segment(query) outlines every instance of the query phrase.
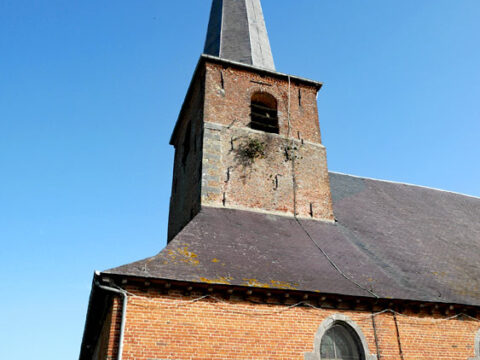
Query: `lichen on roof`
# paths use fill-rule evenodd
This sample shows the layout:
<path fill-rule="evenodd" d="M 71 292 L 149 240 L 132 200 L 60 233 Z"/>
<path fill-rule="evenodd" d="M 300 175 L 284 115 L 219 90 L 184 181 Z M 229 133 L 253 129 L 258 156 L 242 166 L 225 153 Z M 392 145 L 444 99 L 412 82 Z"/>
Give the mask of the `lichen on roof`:
<path fill-rule="evenodd" d="M 480 306 L 480 220 L 480 199 L 431 189 L 331 173 L 330 178 L 336 224 L 290 218 L 238 210 L 205 208 L 155 257 L 107 271 L 115 274 L 152 277 L 183 281 L 200 282 L 271 289 L 322 292 L 342 295 L 372 297 L 371 291 L 383 298 L 452 303 Z"/>

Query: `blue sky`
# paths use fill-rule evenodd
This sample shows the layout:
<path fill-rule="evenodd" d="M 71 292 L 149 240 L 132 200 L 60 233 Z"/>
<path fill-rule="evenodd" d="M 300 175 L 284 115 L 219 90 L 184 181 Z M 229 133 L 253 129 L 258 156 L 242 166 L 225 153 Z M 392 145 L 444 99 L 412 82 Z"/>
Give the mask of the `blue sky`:
<path fill-rule="evenodd" d="M 2 287 L 0 302 L 0 359 L 74 359 L 78 356 L 93 271 L 120 265 L 155 254 L 165 246 L 173 151 L 167 143 L 198 58 L 202 52 L 210 5 L 210 0 L 162 1 L 94 0 L 0 0 L 0 272 Z M 369 177 L 412 183 L 480 196 L 479 136 L 480 130 L 480 2 L 476 0 L 262 0 L 277 70 L 325 82 L 319 96 L 320 124 L 331 170 Z"/>

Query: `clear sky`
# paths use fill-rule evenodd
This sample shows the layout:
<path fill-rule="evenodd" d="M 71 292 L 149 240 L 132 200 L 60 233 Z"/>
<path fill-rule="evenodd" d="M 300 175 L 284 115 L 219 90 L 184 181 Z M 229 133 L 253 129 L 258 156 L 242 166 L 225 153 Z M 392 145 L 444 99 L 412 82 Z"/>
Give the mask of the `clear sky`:
<path fill-rule="evenodd" d="M 211 0 L 166 1 L 162 0 L 0 0 L 0 281 L 0 359 L 73 359 L 78 358 L 93 270 L 103 270 L 153 255 L 165 246 L 173 153 L 168 141 L 194 69 L 203 47 Z M 480 0 L 262 0 L 277 70 L 325 82 L 319 96 L 320 124 L 331 170 L 362 176 L 412 183 L 480 196 Z"/>

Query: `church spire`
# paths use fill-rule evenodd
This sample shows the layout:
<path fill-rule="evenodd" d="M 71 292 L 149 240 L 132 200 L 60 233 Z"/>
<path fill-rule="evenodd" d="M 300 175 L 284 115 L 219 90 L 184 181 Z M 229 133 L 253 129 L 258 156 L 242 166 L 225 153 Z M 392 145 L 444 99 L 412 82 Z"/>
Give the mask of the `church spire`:
<path fill-rule="evenodd" d="M 226 59 L 248 64 L 267 69 L 275 70 L 274 63 L 264 19 L 260 0 L 213 0 L 204 53 Z"/>

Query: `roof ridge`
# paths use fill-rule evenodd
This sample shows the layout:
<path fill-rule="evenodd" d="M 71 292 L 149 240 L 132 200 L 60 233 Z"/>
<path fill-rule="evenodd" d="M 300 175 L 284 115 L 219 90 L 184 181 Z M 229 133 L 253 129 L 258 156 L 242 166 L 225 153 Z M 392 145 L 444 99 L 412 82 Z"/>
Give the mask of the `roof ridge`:
<path fill-rule="evenodd" d="M 403 182 L 397 181 L 387 180 L 368 177 L 348 174 L 340 172 L 334 171 L 329 170 L 329 173 L 348 176 L 355 178 L 367 180 L 379 181 L 387 183 L 402 185 L 411 186 L 425 189 L 438 191 L 455 195 L 458 195 L 480 200 L 480 197 L 463 193 L 447 190 L 432 187 Z"/>

